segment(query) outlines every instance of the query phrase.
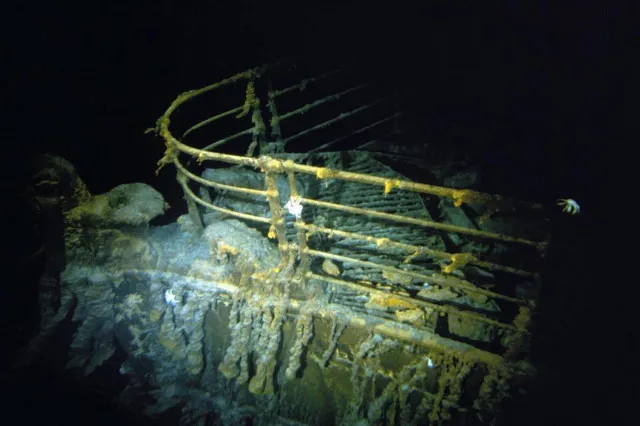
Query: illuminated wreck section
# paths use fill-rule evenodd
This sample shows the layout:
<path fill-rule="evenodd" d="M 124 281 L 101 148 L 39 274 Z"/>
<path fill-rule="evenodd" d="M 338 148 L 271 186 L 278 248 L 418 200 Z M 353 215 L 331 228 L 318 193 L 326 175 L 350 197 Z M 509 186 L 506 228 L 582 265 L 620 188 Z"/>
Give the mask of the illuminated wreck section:
<path fill-rule="evenodd" d="M 167 151 L 159 163 L 165 174 L 175 170 L 189 211 L 172 224 L 152 227 L 148 222 L 166 210 L 163 196 L 145 184 L 122 185 L 103 195 L 91 196 L 68 163 L 51 158 L 40 179 L 66 184 L 65 197 L 39 194 L 39 203 L 63 212 L 66 265 L 60 286 L 42 286 L 43 330 L 51 330 L 72 309 L 77 328 L 70 350 L 69 366 L 88 374 L 113 355 L 117 344 L 129 355 L 119 371 L 130 380 L 119 399 L 125 406 L 142 407 L 152 416 L 180 409 L 182 424 L 251 424 L 260 425 L 487 424 L 499 419 L 500 407 L 535 371 L 526 360 L 531 335 L 530 323 L 540 285 L 538 275 L 547 237 L 538 225 L 540 206 L 471 190 L 413 182 L 379 160 L 386 156 L 365 149 L 400 134 L 398 97 L 379 98 L 379 87 L 354 84 L 339 71 L 278 87 L 273 68 L 253 69 L 207 87 L 179 95 L 152 130 L 164 139 Z M 336 152 L 330 149 L 346 144 L 354 149 Z M 439 181 L 457 183 L 445 171 Z M 235 129 L 221 138 L 219 129 Z"/>

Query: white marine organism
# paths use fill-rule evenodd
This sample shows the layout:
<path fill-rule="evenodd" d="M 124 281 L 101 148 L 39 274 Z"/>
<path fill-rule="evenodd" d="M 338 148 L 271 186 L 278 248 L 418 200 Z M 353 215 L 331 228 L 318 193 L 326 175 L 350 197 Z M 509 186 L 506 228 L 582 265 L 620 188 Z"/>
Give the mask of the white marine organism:
<path fill-rule="evenodd" d="M 559 199 L 557 204 L 560 206 L 563 206 L 563 212 L 566 212 L 572 215 L 574 215 L 578 213 L 580 213 L 580 205 L 573 199 L 569 198 L 567 199 Z"/>
<path fill-rule="evenodd" d="M 431 358 L 427 356 L 424 357 L 424 358 L 427 363 L 428 368 L 435 368 L 437 366 Z"/>
<path fill-rule="evenodd" d="M 297 218 L 301 218 L 303 207 L 301 203 L 302 198 L 298 196 L 295 197 L 291 196 L 289 200 L 285 205 L 284 208 L 286 208 L 290 214 L 294 215 Z"/>
<path fill-rule="evenodd" d="M 167 290 L 166 291 L 164 297 L 166 303 L 175 306 L 178 304 L 178 299 L 171 289 Z"/>

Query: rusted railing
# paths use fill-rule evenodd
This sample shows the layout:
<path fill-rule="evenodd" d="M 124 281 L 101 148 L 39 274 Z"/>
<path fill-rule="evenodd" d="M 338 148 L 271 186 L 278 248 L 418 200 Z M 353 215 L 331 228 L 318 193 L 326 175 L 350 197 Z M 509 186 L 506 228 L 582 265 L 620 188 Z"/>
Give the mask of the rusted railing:
<path fill-rule="evenodd" d="M 515 204 L 528 209 L 540 209 L 537 203 L 520 203 L 498 196 L 465 189 L 456 189 L 308 165 L 267 155 L 254 156 L 258 152 L 283 152 L 288 142 L 304 137 L 357 114 L 384 100 L 376 100 L 360 107 L 354 108 L 285 137 L 283 133 L 283 122 L 326 104 L 340 100 L 365 88 L 367 84 L 355 85 L 278 116 L 277 100 L 281 96 L 303 90 L 309 85 L 340 72 L 334 71 L 279 90 L 268 89 L 268 111 L 271 115 L 270 120 L 263 120 L 257 82 L 269 71 L 267 66 L 246 71 L 201 89 L 189 91 L 177 97 L 158 121 L 154 130 L 165 140 L 166 152 L 158 164 L 160 169 L 168 164 L 174 164 L 194 223 L 203 225 L 197 205 L 240 219 L 269 225 L 268 237 L 276 240 L 285 265 L 295 256 L 298 263 L 296 277 L 300 280 L 316 279 L 384 298 L 402 301 L 408 306 L 467 319 L 512 332 L 524 339 L 528 333 L 530 312 L 536 301 L 498 293 L 481 287 L 455 275 L 456 270 L 468 264 L 537 280 L 537 272 L 483 260 L 469 253 L 450 253 L 424 246 L 395 241 L 392 235 L 381 238 L 306 223 L 300 215 L 296 215 L 294 225 L 297 235 L 294 243 L 287 238 L 285 214 L 276 182 L 277 175 L 286 176 L 289 184 L 290 202 L 301 207 L 311 206 L 444 232 L 532 248 L 542 257 L 546 250 L 547 242 L 490 232 L 399 214 L 395 214 L 319 200 L 296 193 L 296 174 L 310 175 L 319 180 L 329 179 L 378 186 L 383 195 L 399 190 L 451 199 L 456 207 L 466 204 L 485 205 L 484 218 Z M 474 311 L 421 299 L 397 289 L 389 289 L 380 283 L 351 281 L 329 274 L 313 273 L 309 269 L 312 259 L 325 259 L 353 264 L 412 279 L 429 285 L 458 290 L 466 294 L 475 294 L 515 305 L 518 313 L 509 324 Z M 450 262 L 439 273 L 426 274 L 314 249 L 308 246 L 309 237 L 317 234 L 376 244 L 377 248 L 393 248 L 406 253 L 404 263 L 408 264 L 419 255 Z M 244 102 L 239 98 L 239 105 L 210 117 L 190 127 L 177 138 L 170 129 L 171 119 L 176 110 L 194 98 L 227 86 L 244 82 Z M 181 154 L 198 162 L 213 161 L 252 168 L 264 174 L 265 189 L 246 188 L 210 181 L 195 174 L 181 158 Z M 261 217 L 220 207 L 199 197 L 189 186 L 189 182 L 226 191 L 262 197 L 268 201 L 271 217 Z M 252 119 L 246 129 L 218 139 L 199 149 L 184 143 L 185 138 L 220 120 L 231 117 Z M 318 150 L 332 146 L 354 133 L 361 133 L 402 116 L 399 110 L 364 124 L 349 134 L 312 148 Z M 212 151 L 232 141 L 238 142 L 246 136 L 251 136 L 245 156 Z M 265 122 L 269 123 L 273 142 L 267 142 Z M 495 356 L 483 355 L 482 359 L 495 361 Z"/>

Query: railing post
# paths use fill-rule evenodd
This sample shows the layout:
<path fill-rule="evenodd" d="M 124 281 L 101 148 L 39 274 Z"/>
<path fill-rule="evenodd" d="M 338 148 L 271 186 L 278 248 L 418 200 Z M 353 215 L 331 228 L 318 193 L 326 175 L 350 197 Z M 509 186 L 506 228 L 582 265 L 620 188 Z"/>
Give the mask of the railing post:
<path fill-rule="evenodd" d="M 271 226 L 269 232 L 269 238 L 277 237 L 278 241 L 278 247 L 282 257 L 282 265 L 286 264 L 289 256 L 288 243 L 286 235 L 285 222 L 282 206 L 280 204 L 280 199 L 276 181 L 277 172 L 282 170 L 282 166 L 279 161 L 266 157 L 260 157 L 261 170 L 265 172 L 265 181 L 267 189 L 267 198 L 272 216 L 271 219 Z"/>
<path fill-rule="evenodd" d="M 276 104 L 276 96 L 271 86 L 271 82 L 269 80 L 268 97 L 268 108 L 270 112 L 271 118 L 269 123 L 270 127 L 271 138 L 276 140 L 270 142 L 268 145 L 268 153 L 281 153 L 285 152 L 285 143 L 283 140 L 280 125 L 280 119 Z"/>
<path fill-rule="evenodd" d="M 300 270 L 304 274 L 308 269 L 310 265 L 310 257 L 307 252 L 306 230 L 304 226 L 304 222 L 301 216 L 296 216 L 297 231 L 298 245 L 298 257 L 300 260 Z M 301 196 L 297 192 L 296 188 L 295 175 L 293 171 L 288 171 L 288 181 L 290 189 L 290 197 L 293 199 L 297 199 Z M 284 163 L 284 164 L 286 170 L 288 164 L 294 164 L 289 160 Z"/>
<path fill-rule="evenodd" d="M 256 79 L 254 75 L 248 83 L 253 89 L 253 99 L 251 103 L 252 111 L 251 119 L 253 126 L 252 141 L 247 155 L 252 157 L 257 147 L 260 155 L 262 155 L 265 150 L 266 138 L 266 130 L 264 121 L 262 116 L 260 96 L 255 92 L 261 88 L 256 86 Z"/>

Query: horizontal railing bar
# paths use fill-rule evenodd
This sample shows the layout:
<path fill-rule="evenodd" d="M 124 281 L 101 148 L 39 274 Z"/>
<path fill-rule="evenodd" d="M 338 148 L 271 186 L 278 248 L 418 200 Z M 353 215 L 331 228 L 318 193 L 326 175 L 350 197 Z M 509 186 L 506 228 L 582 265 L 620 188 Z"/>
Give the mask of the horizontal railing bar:
<path fill-rule="evenodd" d="M 212 152 L 200 149 L 194 148 L 179 141 L 175 137 L 170 137 L 171 145 L 176 149 L 186 154 L 191 155 L 200 161 L 209 160 L 219 161 L 234 164 L 248 166 L 259 169 L 260 165 L 258 158 L 247 157 L 235 155 Z"/>
<path fill-rule="evenodd" d="M 187 195 L 191 197 L 195 202 L 203 206 L 227 215 L 247 220 L 269 224 L 271 223 L 271 219 L 237 212 L 232 210 L 227 209 L 216 206 L 201 199 L 198 196 L 197 197 L 184 181 L 182 184 L 183 189 Z"/>
<path fill-rule="evenodd" d="M 345 238 L 369 242 L 375 244 L 379 247 L 392 247 L 400 249 L 408 253 L 408 257 L 416 256 L 422 254 L 438 258 L 450 260 L 453 253 L 444 252 L 436 250 L 423 246 L 414 245 L 393 241 L 387 238 L 378 238 L 356 233 L 327 228 L 301 222 L 297 222 L 293 225 L 307 231 L 311 234 L 318 232 L 324 233 L 330 236 L 335 235 Z M 485 267 L 491 270 L 498 270 L 511 273 L 522 276 L 535 276 L 535 273 L 515 268 L 488 262 L 476 258 L 468 262 L 470 264 Z"/>
<path fill-rule="evenodd" d="M 202 178 L 192 173 L 183 166 L 177 158 L 175 164 L 178 170 L 185 176 L 192 180 L 201 184 L 223 190 L 249 194 L 258 196 L 262 196 L 266 198 L 267 192 L 266 190 L 257 190 L 255 189 L 223 184 Z"/>
<path fill-rule="evenodd" d="M 363 111 L 376 105 L 384 101 L 385 100 L 379 100 L 372 103 L 352 110 L 341 114 L 334 118 L 307 129 L 284 139 L 285 144 L 286 143 L 303 136 L 314 131 L 324 128 L 341 120 L 345 119 L 353 115 Z"/>
<path fill-rule="evenodd" d="M 184 138 L 192 132 L 208 124 L 217 120 L 233 114 L 238 113 L 243 110 L 244 106 L 241 106 L 234 108 L 214 116 L 200 122 L 193 126 L 188 129 L 183 133 L 182 138 Z"/>
<path fill-rule="evenodd" d="M 247 134 L 252 134 L 254 130 L 254 128 L 250 128 L 245 130 L 217 141 L 206 146 L 201 150 L 208 151 L 219 146 L 224 144 L 232 140 Z"/>
<path fill-rule="evenodd" d="M 345 263 L 350 263 L 368 267 L 394 274 L 403 275 L 417 279 L 430 285 L 436 285 L 451 288 L 469 293 L 474 293 L 497 299 L 503 300 L 523 306 L 529 306 L 526 301 L 504 295 L 476 287 L 471 283 L 450 275 L 446 276 L 440 275 L 427 275 L 411 271 L 406 271 L 401 269 L 348 257 L 310 249 L 307 248 L 304 252 L 310 255 L 338 261 Z"/>
<path fill-rule="evenodd" d="M 402 116 L 402 113 L 395 113 L 395 114 L 373 123 L 356 130 L 346 135 L 341 137 L 315 148 L 308 150 L 308 152 L 315 152 L 319 150 L 327 148 L 330 146 L 340 142 L 350 137 L 366 131 L 376 126 L 384 123 L 395 118 Z"/>
<path fill-rule="evenodd" d="M 310 110 L 319 106 L 327 102 L 338 100 L 342 97 L 352 92 L 368 86 L 368 83 L 364 83 L 335 94 L 329 95 L 321 99 L 315 101 L 309 104 L 307 104 L 297 109 L 291 111 L 287 113 L 282 114 L 278 117 L 280 121 L 287 119 L 300 114 L 304 114 Z"/>
<path fill-rule="evenodd" d="M 464 311 L 450 306 L 442 305 L 418 299 L 414 299 L 410 297 L 377 289 L 369 285 L 362 283 L 355 283 L 323 275 L 315 274 L 312 272 L 308 272 L 304 275 L 308 279 L 315 279 L 327 282 L 334 285 L 350 288 L 357 291 L 361 291 L 379 295 L 388 298 L 395 298 L 415 306 L 422 306 L 440 312 L 455 316 L 467 318 L 495 326 L 503 329 L 518 330 L 515 326 L 508 324 L 502 323 L 496 320 L 491 319 L 474 312 Z"/>
<path fill-rule="evenodd" d="M 485 364 L 505 369 L 513 368 L 504 358 L 499 355 L 477 348 L 467 343 L 457 341 L 440 336 L 435 333 L 425 330 L 421 330 L 398 322 L 369 315 L 355 315 L 350 311 L 339 305 L 328 305 L 328 307 L 319 307 L 310 312 L 317 318 L 330 318 L 337 317 L 344 318 L 349 325 L 360 329 L 364 329 L 383 336 L 419 346 L 428 350 L 445 351 L 454 351 L 466 359 L 472 359 Z M 302 309 L 304 302 L 292 299 L 288 302 L 290 307 L 298 311 Z"/>
<path fill-rule="evenodd" d="M 301 91 L 305 89 L 308 84 L 313 83 L 333 75 L 343 71 L 345 69 L 337 69 L 324 73 L 319 76 L 315 77 L 311 77 L 303 80 L 299 83 L 295 85 L 290 86 L 286 88 L 277 90 L 270 92 L 270 97 L 275 98 L 283 95 L 292 91 L 297 90 Z"/>
<path fill-rule="evenodd" d="M 346 212 L 398 222 L 416 225 L 443 231 L 464 234 L 482 238 L 497 240 L 505 242 L 516 243 L 533 246 L 537 246 L 538 243 L 525 239 L 481 231 L 475 229 L 456 226 L 424 219 L 415 218 L 394 214 L 365 209 L 333 203 L 303 198 L 301 200 L 302 204 L 307 204 L 329 209 L 344 211 Z"/>

